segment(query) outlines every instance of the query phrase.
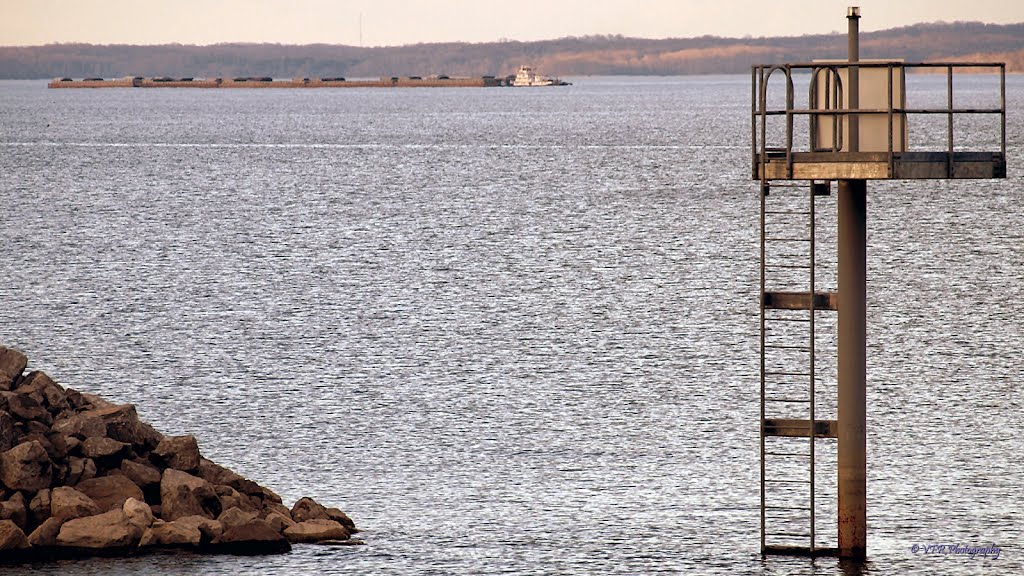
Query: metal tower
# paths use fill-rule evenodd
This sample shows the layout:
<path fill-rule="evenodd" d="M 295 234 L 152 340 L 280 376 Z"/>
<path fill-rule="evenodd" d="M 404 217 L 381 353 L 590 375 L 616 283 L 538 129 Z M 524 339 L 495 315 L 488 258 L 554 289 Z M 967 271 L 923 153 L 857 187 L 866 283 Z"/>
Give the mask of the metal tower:
<path fill-rule="evenodd" d="M 761 183 L 761 553 L 821 555 L 861 558 L 866 556 L 866 267 L 867 180 L 1006 178 L 1006 108 L 1004 63 L 908 63 L 897 60 L 859 61 L 859 7 L 850 7 L 848 11 L 848 60 L 754 66 L 752 70 L 752 177 Z M 833 438 L 837 443 L 837 538 L 834 545 L 822 544 L 816 529 L 816 446 Z M 816 367 L 816 318 L 825 313 L 837 313 L 837 347 L 836 419 L 819 419 L 815 390 L 824 377 Z M 837 286 L 831 290 L 821 288 L 816 262 L 817 199 L 831 195 L 831 181 L 837 181 Z M 955 107 L 954 73 L 969 67 L 999 74 L 999 108 Z M 913 108 L 906 92 L 906 70 L 946 72 L 946 106 Z M 954 126 L 966 116 L 988 115 L 999 119 L 990 151 L 968 151 L 954 142 Z M 946 120 L 945 149 L 911 150 L 908 119 L 929 117 Z M 768 83 L 774 73 L 784 77 L 785 95 L 771 93 Z M 806 106 L 797 106 L 795 83 L 808 83 Z M 807 132 L 807 145 L 796 145 L 795 134 Z"/>

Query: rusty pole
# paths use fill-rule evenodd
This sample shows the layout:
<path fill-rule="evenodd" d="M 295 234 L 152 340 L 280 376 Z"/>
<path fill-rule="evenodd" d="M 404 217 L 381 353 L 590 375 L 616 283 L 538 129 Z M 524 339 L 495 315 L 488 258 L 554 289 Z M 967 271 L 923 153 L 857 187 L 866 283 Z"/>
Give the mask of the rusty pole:
<path fill-rule="evenodd" d="M 866 554 L 866 253 L 866 181 L 862 179 L 840 180 L 838 187 L 838 288 L 839 292 L 838 329 L 838 531 L 839 556 L 847 558 L 863 558 Z M 849 62 L 859 62 L 859 7 L 849 7 L 848 12 Z M 848 74 L 848 106 L 853 110 L 859 108 L 859 69 L 851 65 Z M 848 115 L 848 152 L 859 152 L 859 124 L 857 114 Z"/>

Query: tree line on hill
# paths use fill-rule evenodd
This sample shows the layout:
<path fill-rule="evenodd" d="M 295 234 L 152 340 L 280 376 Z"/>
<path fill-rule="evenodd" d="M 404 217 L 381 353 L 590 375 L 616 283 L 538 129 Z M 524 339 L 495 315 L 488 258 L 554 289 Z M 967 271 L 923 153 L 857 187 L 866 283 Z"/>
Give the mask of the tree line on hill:
<path fill-rule="evenodd" d="M 0 79 L 30 79 L 64 77 L 181 76 L 198 77 L 271 76 L 278 78 L 303 77 L 366 77 L 441 74 L 471 76 L 512 74 L 521 64 L 530 64 L 547 75 L 674 75 L 748 72 L 752 64 L 801 61 L 823 58 L 846 58 L 846 34 L 835 33 L 794 37 L 727 38 L 708 36 L 694 38 L 646 39 L 617 36 L 584 36 L 532 42 L 505 41 L 486 43 L 439 43 L 367 48 L 341 45 L 220 44 L 205 46 L 183 45 L 120 45 L 54 44 L 24 47 L 0 47 Z M 1024 72 L 1024 24 L 996 25 L 971 22 L 921 24 L 861 34 L 861 58 L 901 58 L 909 62 L 966 59 L 1007 62 L 1009 72 Z"/>

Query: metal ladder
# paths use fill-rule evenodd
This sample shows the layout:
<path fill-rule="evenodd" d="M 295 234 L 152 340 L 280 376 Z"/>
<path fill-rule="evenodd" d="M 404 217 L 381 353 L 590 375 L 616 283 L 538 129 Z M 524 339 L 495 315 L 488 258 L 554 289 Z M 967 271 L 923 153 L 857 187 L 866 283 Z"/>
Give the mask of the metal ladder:
<path fill-rule="evenodd" d="M 839 307 L 836 292 L 818 292 L 815 271 L 816 197 L 829 195 L 829 183 L 792 181 L 774 182 L 761 180 L 761 279 L 760 336 L 761 421 L 760 432 L 761 469 L 761 554 L 779 553 L 815 556 L 829 554 L 835 549 L 817 546 L 815 496 L 815 439 L 837 437 L 836 420 L 817 420 L 815 412 L 815 316 L 818 311 L 835 310 Z"/>

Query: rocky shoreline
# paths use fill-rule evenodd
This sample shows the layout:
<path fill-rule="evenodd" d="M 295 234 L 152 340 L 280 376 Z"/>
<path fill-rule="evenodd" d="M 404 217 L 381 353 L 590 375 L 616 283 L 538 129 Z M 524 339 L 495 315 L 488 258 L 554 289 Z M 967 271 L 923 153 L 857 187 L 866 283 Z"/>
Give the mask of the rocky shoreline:
<path fill-rule="evenodd" d="M 129 556 L 169 550 L 187 550 L 200 553 L 259 555 L 289 552 L 293 543 L 362 544 L 350 536 L 359 530 L 341 509 L 324 507 L 310 498 L 301 498 L 289 509 L 277 493 L 203 457 L 194 436 L 165 436 L 139 419 L 134 405 L 109 403 L 98 396 L 64 388 L 40 371 L 25 373 L 28 358 L 20 352 L 0 345 L 0 563 L 56 560 L 93 556 Z"/>

